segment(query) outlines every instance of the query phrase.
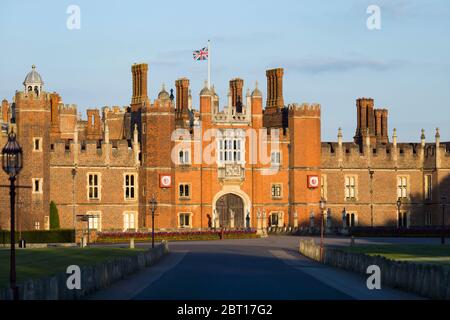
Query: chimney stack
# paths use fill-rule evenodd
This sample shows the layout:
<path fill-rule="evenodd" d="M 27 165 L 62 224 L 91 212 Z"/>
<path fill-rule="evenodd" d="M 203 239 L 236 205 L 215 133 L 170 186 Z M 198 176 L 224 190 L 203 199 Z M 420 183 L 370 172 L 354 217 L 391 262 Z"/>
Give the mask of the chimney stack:
<path fill-rule="evenodd" d="M 284 108 L 283 87 L 283 81 L 284 69 L 279 68 L 266 71 L 267 83 L 267 99 L 266 108 Z"/>

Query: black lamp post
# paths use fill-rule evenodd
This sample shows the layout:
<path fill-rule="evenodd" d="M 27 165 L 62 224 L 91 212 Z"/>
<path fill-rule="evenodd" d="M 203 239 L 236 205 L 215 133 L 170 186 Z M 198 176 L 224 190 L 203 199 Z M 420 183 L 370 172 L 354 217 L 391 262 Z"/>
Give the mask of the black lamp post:
<path fill-rule="evenodd" d="M 16 285 L 16 268 L 15 245 L 15 184 L 16 178 L 23 166 L 23 156 L 22 149 L 16 139 L 16 135 L 12 130 L 9 134 L 7 143 L 2 150 L 2 169 L 9 175 L 10 185 L 10 212 L 11 210 L 10 226 L 10 288 L 12 292 L 14 301 L 18 299 L 18 293 Z"/>
<path fill-rule="evenodd" d="M 321 262 L 323 259 L 323 249 L 324 243 L 323 245 L 324 239 L 324 211 L 326 207 L 326 200 L 323 198 L 322 197 L 320 201 L 321 219 L 321 231 L 320 250 L 320 256 Z"/>
<path fill-rule="evenodd" d="M 150 201 L 152 216 L 152 248 L 154 248 L 154 235 L 155 237 L 154 230 L 154 218 L 157 205 L 157 201 L 155 197 L 155 195 L 154 193 Z"/>
<path fill-rule="evenodd" d="M 444 196 L 443 195 L 441 199 L 442 205 L 442 231 L 441 244 L 444 245 L 445 245 L 445 238 L 446 234 L 445 229 L 446 225 L 445 224 L 445 213 L 447 198 Z"/>

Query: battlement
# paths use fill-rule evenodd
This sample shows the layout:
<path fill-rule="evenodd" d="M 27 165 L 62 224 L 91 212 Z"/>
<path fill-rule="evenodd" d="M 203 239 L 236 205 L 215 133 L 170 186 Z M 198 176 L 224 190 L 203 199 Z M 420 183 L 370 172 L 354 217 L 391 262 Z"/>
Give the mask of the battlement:
<path fill-rule="evenodd" d="M 102 108 L 102 114 L 105 115 L 103 116 L 112 114 L 117 115 L 121 115 L 127 112 L 128 108 L 128 106 L 124 106 L 122 107 L 118 106 L 114 106 L 110 107 L 108 106 L 106 106 Z"/>
<path fill-rule="evenodd" d="M 374 100 L 375 99 L 371 98 L 362 97 L 357 99 L 357 106 L 366 105 L 364 106 L 369 106 L 373 107 L 374 105 Z"/>
<path fill-rule="evenodd" d="M 73 115 L 77 115 L 77 105 L 73 104 L 65 104 L 61 103 L 58 105 L 58 109 L 60 114 Z"/>
<path fill-rule="evenodd" d="M 334 168 L 338 167 L 347 168 L 365 168 L 369 167 L 378 168 L 396 168 L 400 169 L 423 168 L 434 168 L 436 165 L 436 143 L 426 143 L 423 148 L 421 143 L 399 143 L 395 145 L 392 143 L 371 145 L 369 149 L 367 145 L 362 145 L 352 142 L 345 142 L 340 146 L 338 142 L 322 142 L 321 147 L 323 168 Z M 441 167 L 450 168 L 450 142 L 445 143 L 440 143 L 439 149 L 441 157 L 440 162 Z"/>
<path fill-rule="evenodd" d="M 15 103 L 19 103 L 22 101 L 38 100 L 39 101 L 48 101 L 50 100 L 50 96 L 51 94 L 46 92 L 42 92 L 38 95 L 34 92 L 30 92 L 16 91 L 15 97 L 14 100 Z"/>
<path fill-rule="evenodd" d="M 131 141 L 127 140 L 116 140 L 112 141 L 108 144 L 101 140 L 84 140 L 77 144 L 74 143 L 73 140 L 66 139 L 55 142 L 52 146 L 50 154 L 52 167 L 53 166 L 73 165 L 76 161 L 79 165 L 100 166 L 128 166 L 132 167 L 135 163 L 134 152 Z"/>
<path fill-rule="evenodd" d="M 288 107 L 289 112 L 289 116 L 300 117 L 319 117 L 320 119 L 321 113 L 321 108 L 320 104 L 311 104 L 305 103 L 299 104 L 293 103 L 295 104 L 290 104 Z"/>

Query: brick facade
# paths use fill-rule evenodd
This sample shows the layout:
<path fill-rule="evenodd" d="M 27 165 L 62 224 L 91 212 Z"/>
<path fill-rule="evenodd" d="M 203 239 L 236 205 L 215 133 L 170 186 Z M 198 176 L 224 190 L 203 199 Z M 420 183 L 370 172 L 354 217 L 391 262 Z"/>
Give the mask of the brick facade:
<path fill-rule="evenodd" d="M 90 214 L 99 216 L 90 226 L 102 230 L 146 229 L 151 227 L 150 199 L 155 196 L 158 202 L 155 223 L 157 229 L 236 227 L 267 225 L 308 227 L 312 218 L 319 220 L 319 199 L 324 196 L 335 226 L 342 226 L 342 210 L 353 215 L 355 225 L 366 226 L 397 225 L 405 221 L 408 226 L 436 225 L 441 223 L 441 197 L 450 192 L 450 143 L 441 143 L 438 131 L 434 143 L 426 143 L 424 133 L 419 143 L 398 143 L 395 130 L 391 143 L 388 134 L 388 109 L 374 108 L 374 99 L 362 98 L 356 101 L 357 122 L 354 142 L 343 142 L 340 130 L 337 142 L 321 142 L 321 106 L 313 104 L 283 104 L 283 69 L 267 70 L 267 106 L 263 110 L 263 96 L 259 89 L 243 94 L 244 80 L 237 78 L 231 81 L 225 109 L 219 110 L 219 99 L 214 89 L 206 87 L 201 91 L 199 110 L 193 107 L 188 78 L 176 80 L 176 101 L 163 89 L 154 101 L 150 101 L 147 90 L 148 65 L 135 63 L 132 67 L 132 94 L 130 106 L 87 110 L 87 121 L 79 118 L 76 105 L 64 105 L 58 93 L 46 93 L 38 82 L 38 89 L 30 91 L 25 81 L 25 92 L 17 92 L 13 102 L 2 100 L 2 120 L 1 145 L 5 145 L 7 129 L 15 127 L 24 152 L 24 168 L 18 179 L 18 185 L 27 187 L 18 190 L 18 229 L 48 229 L 49 203 L 54 200 L 58 208 L 62 228 L 87 228 L 86 222 L 81 222 L 77 216 Z M 9 228 L 8 192 L 0 192 L 0 228 Z M 403 220 L 399 219 L 396 202 L 403 188 L 405 192 L 401 209 Z M 161 176 L 171 176 L 171 188 L 161 188 Z M 320 177 L 319 187 L 308 188 L 308 180 L 315 176 Z M 224 137 L 207 138 L 211 130 L 220 131 Z M 8 185 L 6 174 L 0 173 L 0 184 Z M 36 178 L 43 183 L 34 191 Z M 208 154 L 213 157 L 212 162 L 204 156 Z M 35 139 L 40 139 L 37 149 Z"/>

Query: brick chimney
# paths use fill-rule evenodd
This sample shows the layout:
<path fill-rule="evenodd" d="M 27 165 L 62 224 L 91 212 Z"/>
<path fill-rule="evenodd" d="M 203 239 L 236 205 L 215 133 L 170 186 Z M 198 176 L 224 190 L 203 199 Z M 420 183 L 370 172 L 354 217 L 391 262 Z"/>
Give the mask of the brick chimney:
<path fill-rule="evenodd" d="M 241 78 L 237 78 L 230 81 L 230 89 L 232 100 L 232 106 L 229 107 L 238 107 L 238 101 L 240 104 L 241 110 L 240 110 L 242 113 L 243 94 L 243 90 L 244 82 Z"/>
<path fill-rule="evenodd" d="M 283 87 L 283 81 L 284 69 L 278 68 L 278 69 L 266 70 L 267 84 L 267 99 L 266 108 L 284 108 Z"/>

